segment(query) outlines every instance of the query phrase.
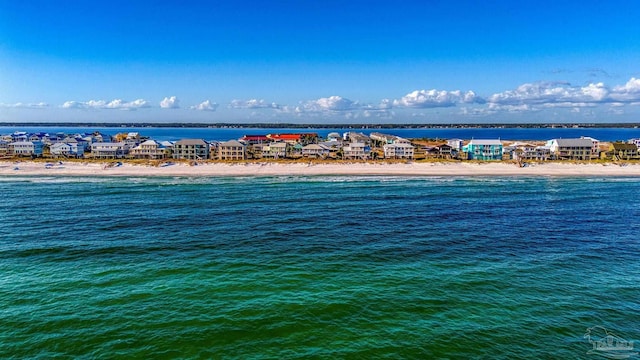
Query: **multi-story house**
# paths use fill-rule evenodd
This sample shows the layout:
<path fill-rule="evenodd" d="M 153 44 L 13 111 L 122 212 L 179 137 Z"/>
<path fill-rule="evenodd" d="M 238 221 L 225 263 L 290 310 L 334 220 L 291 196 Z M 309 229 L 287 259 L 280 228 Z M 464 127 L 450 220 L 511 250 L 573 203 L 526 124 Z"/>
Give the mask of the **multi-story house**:
<path fill-rule="evenodd" d="M 503 146 L 501 141 L 497 139 L 480 140 L 472 139 L 468 144 L 463 146 L 462 151 L 467 153 L 467 158 L 471 160 L 502 160 Z"/>
<path fill-rule="evenodd" d="M 39 157 L 43 155 L 44 144 L 40 141 L 19 141 L 8 144 L 8 150 L 9 154 L 17 156 L 30 156 Z"/>
<path fill-rule="evenodd" d="M 133 158 L 140 159 L 164 159 L 168 157 L 169 153 L 168 149 L 157 141 L 150 139 L 143 142 L 139 145 L 131 149 L 129 153 Z"/>
<path fill-rule="evenodd" d="M 83 157 L 85 152 L 83 147 L 79 146 L 78 142 L 72 143 L 68 143 L 59 142 L 52 144 L 49 148 L 50 153 L 52 156 L 73 157 Z"/>
<path fill-rule="evenodd" d="M 352 142 L 343 147 L 343 159 L 367 159 L 370 152 L 371 152 L 371 148 L 363 142 Z"/>
<path fill-rule="evenodd" d="M 281 142 L 273 142 L 269 144 L 262 147 L 262 157 L 275 159 L 284 158 L 287 156 L 287 148 L 292 146 L 283 141 Z"/>
<path fill-rule="evenodd" d="M 610 151 L 614 159 L 619 160 L 623 160 L 638 159 L 639 155 L 639 151 L 636 145 L 634 144 L 619 142 L 615 142 L 610 144 Z"/>
<path fill-rule="evenodd" d="M 411 144 L 405 143 L 392 143 L 383 145 L 384 155 L 386 159 L 414 159 L 414 148 Z"/>
<path fill-rule="evenodd" d="M 173 159 L 194 160 L 204 160 L 209 158 L 209 144 L 205 141 L 201 139 L 183 139 L 178 141 L 174 144 L 173 155 Z"/>
<path fill-rule="evenodd" d="M 113 159 L 122 158 L 126 156 L 129 151 L 129 147 L 123 142 L 119 142 L 115 143 L 111 142 L 104 142 L 100 143 L 91 143 L 91 157 L 98 159 Z"/>
<path fill-rule="evenodd" d="M 592 143 L 591 154 L 590 156 L 593 160 L 593 158 L 598 158 L 600 155 L 600 141 L 594 138 L 585 136 L 581 136 L 581 139 L 587 139 L 591 141 Z"/>
<path fill-rule="evenodd" d="M 583 138 L 574 138 L 572 139 L 553 139 L 548 141 L 547 144 L 550 150 L 551 155 L 556 159 L 585 160 L 589 160 L 591 159 L 593 144 L 592 140 Z"/>
<path fill-rule="evenodd" d="M 310 144 L 305 146 L 301 148 L 301 153 L 303 157 L 316 158 L 323 158 L 329 156 L 331 149 L 325 145 L 319 144 Z"/>
<path fill-rule="evenodd" d="M 246 160 L 246 145 L 238 141 L 234 140 L 229 140 L 231 141 L 221 142 L 218 147 L 218 159 L 223 160 Z"/>

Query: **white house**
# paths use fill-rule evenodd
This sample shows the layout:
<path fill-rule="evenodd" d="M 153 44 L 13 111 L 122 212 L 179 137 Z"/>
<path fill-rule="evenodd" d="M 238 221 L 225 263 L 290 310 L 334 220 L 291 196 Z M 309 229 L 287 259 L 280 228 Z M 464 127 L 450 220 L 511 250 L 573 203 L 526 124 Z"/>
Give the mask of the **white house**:
<path fill-rule="evenodd" d="M 21 156 L 42 156 L 43 152 L 44 144 L 40 141 L 18 141 L 9 144 L 9 153 L 14 155 Z"/>
<path fill-rule="evenodd" d="M 145 141 L 130 150 L 129 154 L 133 157 L 137 159 L 163 159 L 167 157 L 169 153 L 166 147 L 154 140 L 149 140 Z"/>
<path fill-rule="evenodd" d="M 50 146 L 50 151 L 51 155 L 55 156 L 74 157 L 82 157 L 84 154 L 84 148 L 80 147 L 77 142 L 73 143 L 66 143 L 58 142 Z"/>
<path fill-rule="evenodd" d="M 385 159 L 414 159 L 414 153 L 415 147 L 408 143 L 393 143 L 391 144 L 386 144 L 383 146 L 384 154 Z"/>
<path fill-rule="evenodd" d="M 110 142 L 103 142 L 101 143 L 92 143 L 91 148 L 92 158 L 110 159 L 121 158 L 128 154 L 130 148 L 123 142 L 114 143 Z"/>
<path fill-rule="evenodd" d="M 372 149 L 363 142 L 352 142 L 343 147 L 343 159 L 366 159 Z"/>

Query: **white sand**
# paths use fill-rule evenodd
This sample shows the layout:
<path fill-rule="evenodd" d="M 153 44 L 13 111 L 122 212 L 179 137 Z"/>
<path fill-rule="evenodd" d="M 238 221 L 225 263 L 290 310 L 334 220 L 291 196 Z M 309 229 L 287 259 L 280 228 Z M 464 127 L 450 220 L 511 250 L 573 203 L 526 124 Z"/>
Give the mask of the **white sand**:
<path fill-rule="evenodd" d="M 139 165 L 123 162 L 121 166 L 105 167 L 106 163 L 90 162 L 53 162 L 48 165 L 42 162 L 22 161 L 16 162 L 8 161 L 0 162 L 0 175 L 53 175 L 76 176 L 267 176 L 290 175 L 399 175 L 434 176 L 640 176 L 640 164 L 617 165 L 612 163 L 602 164 L 540 163 L 521 168 L 512 163 L 504 162 L 479 163 L 467 162 L 427 162 L 393 163 L 374 162 L 366 163 L 339 163 L 333 164 L 300 162 L 290 163 L 257 162 L 253 163 L 201 163 L 194 166 L 183 163 L 177 163 L 166 166 Z"/>

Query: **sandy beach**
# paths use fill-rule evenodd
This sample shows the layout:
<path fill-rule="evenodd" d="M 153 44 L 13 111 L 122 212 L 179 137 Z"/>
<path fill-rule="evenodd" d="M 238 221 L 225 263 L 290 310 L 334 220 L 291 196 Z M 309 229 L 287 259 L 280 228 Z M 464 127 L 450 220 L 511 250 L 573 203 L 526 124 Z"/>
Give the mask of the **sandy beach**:
<path fill-rule="evenodd" d="M 496 162 L 491 163 L 453 162 L 427 162 L 393 163 L 376 162 L 362 163 L 310 163 L 306 162 L 288 163 L 265 162 L 219 163 L 206 162 L 195 165 L 184 163 L 168 163 L 158 166 L 146 165 L 124 162 L 118 164 L 95 162 L 55 162 L 47 163 L 35 161 L 0 161 L 0 175 L 79 176 L 269 176 L 292 175 L 304 176 L 323 175 L 385 175 L 396 176 L 400 175 L 417 176 L 640 176 L 640 164 L 624 164 L 604 163 L 582 164 L 549 162 L 529 164 L 524 167 L 519 167 L 512 163 Z"/>

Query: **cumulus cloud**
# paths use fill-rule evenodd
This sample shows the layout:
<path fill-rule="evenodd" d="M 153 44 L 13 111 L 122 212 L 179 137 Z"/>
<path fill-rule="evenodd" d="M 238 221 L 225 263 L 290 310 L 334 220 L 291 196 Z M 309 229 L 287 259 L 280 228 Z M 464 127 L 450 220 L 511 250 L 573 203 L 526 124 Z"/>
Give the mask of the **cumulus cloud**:
<path fill-rule="evenodd" d="M 66 109 L 111 109 L 130 110 L 134 110 L 142 108 L 149 108 L 150 104 L 146 100 L 142 99 L 138 99 L 134 101 L 128 102 L 121 99 L 115 99 L 108 102 L 104 100 L 90 100 L 85 102 L 73 101 L 67 101 L 59 107 Z"/>
<path fill-rule="evenodd" d="M 228 108 L 239 109 L 262 109 L 264 108 L 279 109 L 281 106 L 275 103 L 270 103 L 262 99 L 258 99 L 240 100 L 236 99 L 231 101 Z"/>
<path fill-rule="evenodd" d="M 640 101 L 640 79 L 632 77 L 625 85 L 615 86 L 612 91 L 611 97 L 614 102 L 620 102 L 631 103 Z"/>
<path fill-rule="evenodd" d="M 201 111 L 216 111 L 217 107 L 220 106 L 216 103 L 212 103 L 210 100 L 206 100 L 199 104 L 194 106 L 191 106 L 191 109 Z"/>
<path fill-rule="evenodd" d="M 322 98 L 302 102 L 295 108 L 295 112 L 300 113 L 313 113 L 336 112 L 342 112 L 352 110 L 356 110 L 362 108 L 359 103 L 340 96 L 332 96 L 328 97 Z"/>
<path fill-rule="evenodd" d="M 625 84 L 611 88 L 601 82 L 588 84 L 584 86 L 575 86 L 565 82 L 547 82 L 523 84 L 516 89 L 494 94 L 487 99 L 490 104 L 505 105 L 528 105 L 533 106 L 540 105 L 546 107 L 566 107 L 570 108 L 583 107 L 594 107 L 601 104 L 611 104 L 615 106 L 620 106 L 640 101 L 640 79 L 632 78 Z"/>
<path fill-rule="evenodd" d="M 179 100 L 176 96 L 173 96 L 169 97 L 165 97 L 160 103 L 160 107 L 164 109 L 177 109 L 180 107 L 179 104 Z"/>
<path fill-rule="evenodd" d="M 10 104 L 0 103 L 0 108 L 10 108 L 29 109 L 41 109 L 49 107 L 49 104 L 43 102 L 37 103 L 27 103 L 17 102 L 19 103 Z"/>
<path fill-rule="evenodd" d="M 431 89 L 433 90 L 416 90 L 406 95 L 399 99 L 393 101 L 393 105 L 401 107 L 424 108 L 451 107 L 461 103 L 484 103 L 484 99 L 476 95 L 472 90 L 464 93 L 459 90 L 451 91 Z"/>
<path fill-rule="evenodd" d="M 305 105 L 308 109 L 319 111 L 341 111 L 352 110 L 358 107 L 358 103 L 342 97 L 340 96 L 332 96 L 325 98 L 321 98 L 307 102 Z"/>

